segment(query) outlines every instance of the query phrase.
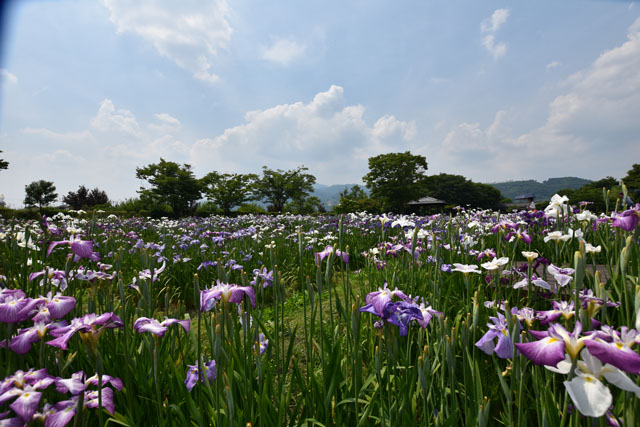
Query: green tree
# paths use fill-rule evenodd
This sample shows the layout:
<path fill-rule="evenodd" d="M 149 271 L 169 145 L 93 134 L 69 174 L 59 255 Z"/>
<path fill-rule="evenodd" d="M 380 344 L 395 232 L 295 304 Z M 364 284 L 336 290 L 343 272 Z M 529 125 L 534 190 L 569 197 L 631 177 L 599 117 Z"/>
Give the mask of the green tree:
<path fill-rule="evenodd" d="M 480 183 L 473 183 L 472 181 L 473 197 L 471 203 L 473 206 L 486 209 L 494 209 L 499 208 L 501 201 L 503 197 L 500 191 L 491 185 Z"/>
<path fill-rule="evenodd" d="M 633 164 L 631 169 L 627 172 L 627 175 L 622 179 L 628 191 L 630 196 L 636 204 L 640 198 L 640 164 Z"/>
<path fill-rule="evenodd" d="M 151 164 L 145 167 L 136 168 L 136 178 L 145 180 L 149 183 L 150 188 L 141 187 L 138 192 L 143 200 L 155 204 L 165 203 L 171 207 L 175 216 L 181 216 L 190 213 L 194 210 L 196 201 L 201 198 L 202 185 L 200 180 L 196 179 L 191 169 L 191 166 L 187 164 L 180 165 L 174 162 L 167 161 L 161 158 L 159 163 L 155 164 Z"/>
<path fill-rule="evenodd" d="M 363 178 L 367 188 L 370 190 L 372 198 L 380 200 L 384 209 L 400 212 L 406 211 L 408 202 L 417 199 L 423 195 L 426 178 L 427 162 L 425 156 L 413 155 L 409 151 L 402 153 L 394 153 L 382 154 L 368 159 L 369 171 Z"/>
<path fill-rule="evenodd" d="M 0 170 L 3 170 L 8 169 L 9 164 L 10 163 L 4 160 L 5 159 L 0 159 Z M 2 153 L 2 150 L 0 150 L 0 153 Z"/>
<path fill-rule="evenodd" d="M 204 193 L 208 199 L 212 201 L 222 209 L 225 215 L 228 215 L 234 207 L 239 206 L 253 199 L 254 197 L 254 189 L 258 176 L 254 174 L 221 174 L 215 171 L 208 174 L 201 179 L 204 189 Z"/>
<path fill-rule="evenodd" d="M 569 197 L 571 203 L 576 204 L 580 202 L 590 202 L 588 209 L 597 212 L 604 212 L 606 209 L 606 204 L 603 195 L 603 188 L 606 190 L 611 190 L 609 193 L 609 206 L 614 208 L 617 195 L 620 188 L 616 179 L 609 176 L 599 180 L 594 181 L 579 188 L 570 193 L 560 194 Z"/>
<path fill-rule="evenodd" d="M 353 185 L 351 188 L 343 190 L 340 194 L 340 200 L 333 210 L 336 213 L 340 213 L 361 212 L 365 211 L 371 213 L 377 213 L 381 212 L 381 205 L 379 201 L 371 198 L 367 195 L 364 189 L 357 185 Z"/>
<path fill-rule="evenodd" d="M 53 182 L 42 180 L 35 181 L 30 184 L 25 186 L 25 191 L 26 195 L 24 201 L 26 207 L 38 206 L 41 210 L 43 206 L 47 206 L 56 200 L 58 196 L 56 192 L 56 188 Z"/>
<path fill-rule="evenodd" d="M 425 186 L 427 195 L 444 201 L 449 204 L 485 208 L 498 208 L 502 197 L 501 191 L 488 184 L 476 183 L 460 175 L 456 175 L 441 173 L 441 174 L 429 176 Z"/>
<path fill-rule="evenodd" d="M 103 191 L 96 188 L 89 190 L 82 184 L 76 192 L 70 191 L 67 195 L 63 197 L 63 202 L 65 203 L 74 209 L 80 209 L 84 207 L 89 207 L 106 204 L 110 201 L 105 191 Z"/>
<path fill-rule="evenodd" d="M 324 206 L 319 198 L 315 196 L 310 196 L 308 197 L 303 197 L 296 199 L 292 199 L 289 203 L 285 204 L 284 211 L 299 214 L 308 214 L 316 212 L 327 212 Z"/>
<path fill-rule="evenodd" d="M 301 166 L 295 169 L 284 171 L 280 169 L 272 170 L 263 165 L 263 176 L 256 181 L 255 190 L 257 197 L 274 206 L 273 211 L 282 212 L 287 201 L 292 200 L 300 201 L 305 199 L 313 189 L 313 184 L 317 181 L 314 176 L 305 172 L 308 168 Z"/>

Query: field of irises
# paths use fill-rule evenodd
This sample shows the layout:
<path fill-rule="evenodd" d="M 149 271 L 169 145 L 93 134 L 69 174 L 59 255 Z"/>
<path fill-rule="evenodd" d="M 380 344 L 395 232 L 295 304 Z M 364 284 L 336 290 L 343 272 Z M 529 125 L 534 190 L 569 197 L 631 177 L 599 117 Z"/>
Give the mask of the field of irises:
<path fill-rule="evenodd" d="M 0 376 L 0 426 L 33 423 L 48 426 L 79 425 L 391 425 L 638 425 L 640 421 L 640 356 L 634 346 L 640 343 L 639 227 L 640 205 L 595 216 L 584 206 L 570 207 L 566 198 L 555 196 L 545 211 L 506 213 L 457 209 L 452 215 L 416 216 L 353 214 L 342 216 L 257 216 L 189 218 L 179 220 L 125 219 L 103 213 L 58 215 L 38 222 L 0 221 Z"/>

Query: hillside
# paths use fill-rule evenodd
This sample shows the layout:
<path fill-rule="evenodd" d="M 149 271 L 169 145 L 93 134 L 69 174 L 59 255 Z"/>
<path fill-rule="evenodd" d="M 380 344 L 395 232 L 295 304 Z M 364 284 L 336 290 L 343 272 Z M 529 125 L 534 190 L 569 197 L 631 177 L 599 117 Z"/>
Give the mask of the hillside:
<path fill-rule="evenodd" d="M 340 200 L 340 193 L 346 189 L 350 188 L 357 184 L 345 184 L 331 185 L 315 184 L 313 193 L 311 195 L 319 198 L 327 210 L 331 210 Z M 363 184 L 359 184 L 361 188 L 367 191 Z"/>
<path fill-rule="evenodd" d="M 536 201 L 548 200 L 559 190 L 570 188 L 577 189 L 591 182 L 590 180 L 574 177 L 561 177 L 559 178 L 550 178 L 542 182 L 531 180 L 512 181 L 493 183 L 487 183 L 500 191 L 504 197 L 512 199 L 523 194 L 534 194 L 536 197 Z"/>

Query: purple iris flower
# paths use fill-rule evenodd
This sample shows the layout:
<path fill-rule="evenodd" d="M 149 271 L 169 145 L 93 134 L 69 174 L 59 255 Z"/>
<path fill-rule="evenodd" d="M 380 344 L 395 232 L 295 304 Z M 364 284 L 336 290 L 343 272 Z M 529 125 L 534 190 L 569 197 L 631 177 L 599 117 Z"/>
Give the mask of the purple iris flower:
<path fill-rule="evenodd" d="M 258 349 L 258 354 L 261 355 L 265 352 L 268 346 L 269 342 L 269 341 L 265 336 L 263 333 L 259 333 L 258 340 L 255 344 L 257 351 Z"/>
<path fill-rule="evenodd" d="M 262 279 L 263 283 L 263 289 L 273 285 L 273 271 L 267 271 L 267 267 L 263 267 L 262 270 L 258 269 L 253 269 L 254 279 L 249 283 L 255 287 L 258 283 L 259 279 Z"/>
<path fill-rule="evenodd" d="M 416 303 L 403 301 L 397 301 L 399 302 L 385 304 L 382 317 L 389 323 L 398 327 L 401 336 L 406 336 L 408 333 L 408 327 L 410 323 L 414 319 L 418 321 L 423 320 L 422 312 Z"/>
<path fill-rule="evenodd" d="M 636 206 L 635 208 L 626 210 L 619 215 L 613 216 L 612 227 L 620 228 L 626 231 L 632 231 L 637 227 L 640 220 L 640 211 Z"/>
<path fill-rule="evenodd" d="M 128 285 L 128 287 L 134 289 L 139 292 L 141 292 L 137 283 L 138 280 L 148 280 L 154 282 L 158 280 L 160 274 L 164 272 L 166 268 L 166 264 L 163 260 L 163 263 L 161 267 L 157 269 L 154 269 L 153 274 L 152 274 L 150 269 L 147 269 L 140 271 L 137 278 L 135 276 L 133 279 L 132 284 Z"/>
<path fill-rule="evenodd" d="M 519 321 L 524 321 L 530 329 L 531 325 L 532 327 L 533 322 L 536 318 L 536 313 L 534 309 L 527 307 L 523 307 L 521 310 L 516 307 L 511 308 L 511 314 L 515 315 Z"/>
<path fill-rule="evenodd" d="M 553 310 L 539 311 L 535 314 L 543 326 L 549 323 L 554 322 L 559 318 L 562 317 L 566 320 L 569 320 L 575 313 L 575 306 L 573 301 L 552 301 Z"/>
<path fill-rule="evenodd" d="M 488 323 L 489 330 L 480 339 L 475 345 L 488 355 L 491 355 L 494 351 L 500 358 L 507 359 L 513 357 L 513 343 L 510 334 L 505 316 L 498 312 L 498 317 L 489 317 L 492 323 Z M 498 340 L 496 345 L 494 341 L 496 337 Z"/>
<path fill-rule="evenodd" d="M 317 266 L 319 267 L 321 263 L 324 259 L 334 253 L 336 256 L 341 258 L 344 263 L 349 263 L 349 256 L 347 252 L 342 251 L 338 249 L 335 249 L 331 246 L 326 246 L 324 250 L 320 252 L 315 253 L 315 261 Z"/>
<path fill-rule="evenodd" d="M 594 338 L 595 333 L 590 333 L 589 335 L 581 337 L 582 328 L 581 323 L 577 321 L 573 332 L 569 333 L 561 324 L 552 323 L 546 332 L 546 337 L 544 332 L 539 332 L 536 336 L 541 339 L 532 342 L 515 344 L 518 350 L 535 364 L 556 367 L 559 362 L 565 359 L 565 352 L 569 354 L 571 360 L 575 360 L 585 344 Z"/>
<path fill-rule="evenodd" d="M 210 361 L 211 362 L 205 363 L 203 361 L 202 365 L 204 372 L 198 375 L 198 364 L 196 363 L 193 365 L 188 365 L 189 369 L 184 382 L 188 390 L 191 391 L 197 382 L 199 377 L 201 382 L 205 383 L 205 374 L 209 381 L 213 381 L 216 379 L 217 371 L 215 359 Z"/>
<path fill-rule="evenodd" d="M 552 288 L 547 282 L 533 274 L 532 273 L 531 279 L 531 283 L 536 286 L 548 290 Z M 527 287 L 529 283 L 529 277 L 525 274 L 520 274 L 525 277 L 521 280 L 513 284 L 513 288 L 516 289 Z"/>
<path fill-rule="evenodd" d="M 72 374 L 71 378 L 65 379 L 60 378 L 56 379 L 56 390 L 61 393 L 70 393 L 75 396 L 86 390 L 89 385 L 98 386 L 99 382 L 98 376 L 96 373 L 94 376 L 87 378 L 83 371 L 79 371 Z M 110 385 L 118 391 L 121 391 L 123 387 L 123 383 L 119 378 L 106 375 L 102 375 L 101 380 L 103 386 Z"/>
<path fill-rule="evenodd" d="M 197 270 L 201 270 L 203 268 L 207 269 L 210 267 L 214 267 L 218 264 L 217 263 L 216 261 L 203 261 L 197 268 Z"/>
<path fill-rule="evenodd" d="M 74 318 L 70 325 L 56 329 L 50 332 L 50 335 L 58 338 L 48 342 L 46 344 L 66 350 L 68 341 L 77 332 L 90 333 L 89 337 L 93 337 L 96 341 L 105 329 L 116 328 L 123 328 L 123 323 L 119 317 L 110 311 L 99 316 L 93 313 L 87 314 L 80 318 Z"/>
<path fill-rule="evenodd" d="M 369 293 L 365 298 L 366 305 L 359 310 L 362 312 L 367 311 L 378 316 L 383 317 L 383 314 L 385 305 L 391 302 L 394 296 L 406 301 L 410 301 L 410 299 L 401 291 L 396 288 L 393 291 L 388 288 L 388 285 L 385 281 L 383 288 L 379 288 L 378 291 Z"/>
<path fill-rule="evenodd" d="M 50 244 L 47 253 L 47 258 L 56 247 L 56 246 L 63 245 L 69 245 L 74 255 L 74 261 L 76 262 L 83 258 L 89 259 L 93 261 L 100 261 L 100 254 L 93 251 L 93 242 L 89 240 L 82 240 L 74 236 L 70 236 L 72 237 L 68 240 L 55 241 Z"/>
<path fill-rule="evenodd" d="M 418 323 L 423 328 L 427 328 L 427 327 L 433 316 L 435 316 L 439 318 L 443 318 L 443 313 L 435 310 L 422 298 L 422 301 L 418 307 L 422 315 L 422 319 L 416 319 Z"/>
<path fill-rule="evenodd" d="M 216 285 L 209 289 L 202 290 L 201 292 L 200 303 L 201 311 L 210 311 L 215 305 L 217 300 L 239 304 L 242 300 L 243 296 L 248 296 L 253 307 L 255 307 L 255 292 L 253 288 L 249 286 L 244 287 L 233 284 L 224 283 L 217 280 Z"/>
<path fill-rule="evenodd" d="M 603 334 L 599 333 L 596 339 L 588 341 L 585 343 L 590 353 L 604 363 L 610 364 L 624 371 L 636 374 L 640 374 L 640 356 L 632 348 L 633 345 L 640 343 L 640 334 L 635 330 L 622 326 L 620 333 L 611 328 L 607 329 L 610 333 L 608 337 L 603 338 Z"/>
<path fill-rule="evenodd" d="M 56 403 L 55 408 L 55 412 L 47 416 L 47 421 L 45 425 L 60 426 L 65 426 L 72 420 L 75 415 L 79 400 L 79 396 L 72 396 L 72 398 L 67 400 Z M 100 402 L 99 398 L 101 397 L 101 406 L 107 410 L 110 414 L 114 414 L 115 406 L 113 398 L 113 390 L 108 387 L 103 387 L 100 396 L 97 390 L 89 390 L 85 391 L 83 397 L 83 408 L 98 408 Z"/>
<path fill-rule="evenodd" d="M 39 404 L 43 392 L 37 390 L 45 389 L 55 382 L 55 379 L 46 373 L 45 369 L 35 371 L 31 370 L 27 372 L 17 371 L 11 376 L 5 379 L 0 387 L 0 405 L 1 405 L 15 398 L 15 399 L 9 406 L 21 419 L 25 423 L 30 422 Z"/>
<path fill-rule="evenodd" d="M 56 328 L 66 326 L 66 322 L 54 323 L 47 323 L 40 321 L 36 321 L 33 327 L 20 329 L 18 335 L 12 338 L 9 344 L 9 348 L 18 354 L 25 354 L 31 350 L 33 344 L 43 339 L 47 332 Z M 5 341 L 0 342 L 0 347 L 5 347 Z"/>
<path fill-rule="evenodd" d="M 517 229 L 514 231 L 510 232 L 506 235 L 504 239 L 510 241 L 508 242 L 512 242 L 516 240 L 522 240 L 524 243 L 529 244 L 531 243 L 532 239 L 528 233 L 524 231 L 519 231 L 521 230 Z"/>
<path fill-rule="evenodd" d="M 387 286 L 386 281 L 384 287 L 375 292 L 369 293 L 365 299 L 366 305 L 360 308 L 360 312 L 367 312 L 382 318 L 385 321 L 399 327 L 400 335 L 406 337 L 411 321 L 415 320 L 421 327 L 426 328 L 433 316 L 441 317 L 442 313 L 432 309 L 423 299 L 420 305 L 416 304 L 417 296 L 414 300 L 407 296 L 396 288 L 392 292 Z M 397 301 L 393 300 L 394 296 L 400 299 Z"/>
<path fill-rule="evenodd" d="M 573 278 L 572 276 L 575 272 L 575 270 L 571 268 L 560 268 L 552 264 L 547 266 L 547 271 L 552 274 L 554 278 L 561 287 L 566 286 Z"/>
<path fill-rule="evenodd" d="M 17 290 L 13 291 L 3 289 L 0 293 L 0 322 L 7 323 L 17 323 L 28 319 L 30 310 L 36 305 L 37 301 L 30 298 L 25 298 L 24 292 Z"/>
<path fill-rule="evenodd" d="M 59 293 L 52 295 L 51 291 L 45 296 L 41 296 L 33 300 L 33 302 L 23 309 L 28 316 L 31 317 L 36 309 L 37 313 L 31 318 L 35 322 L 41 321 L 48 323 L 53 319 L 60 319 L 70 312 L 75 307 L 76 301 L 74 297 L 64 296 Z"/>
<path fill-rule="evenodd" d="M 165 320 L 159 323 L 156 319 L 144 317 L 139 317 L 134 323 L 134 328 L 138 333 L 149 332 L 159 337 L 163 337 L 168 328 L 172 324 L 177 323 L 185 329 L 188 333 L 190 329 L 190 319 L 180 320 L 172 318 L 165 318 Z"/>
<path fill-rule="evenodd" d="M 66 273 L 62 270 L 53 269 L 45 266 L 45 269 L 41 271 L 32 273 L 29 276 L 29 281 L 32 282 L 37 278 L 41 276 L 46 276 L 50 284 L 57 287 L 64 292 L 67 287 Z M 40 286 L 44 286 L 44 279 L 40 281 Z"/>

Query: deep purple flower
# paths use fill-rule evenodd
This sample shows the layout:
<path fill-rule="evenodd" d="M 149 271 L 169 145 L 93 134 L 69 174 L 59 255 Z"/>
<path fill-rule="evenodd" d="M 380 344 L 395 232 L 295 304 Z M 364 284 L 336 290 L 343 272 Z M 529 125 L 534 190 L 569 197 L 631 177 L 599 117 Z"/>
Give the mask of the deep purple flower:
<path fill-rule="evenodd" d="M 414 320 L 418 321 L 423 320 L 422 312 L 416 304 L 412 302 L 401 301 L 385 304 L 382 317 L 389 323 L 398 327 L 401 336 L 406 336 L 408 333 L 408 327 L 411 321 Z"/>
<path fill-rule="evenodd" d="M 387 283 L 385 281 L 383 288 L 379 288 L 378 291 L 369 293 L 365 298 L 366 305 L 359 310 L 362 312 L 367 311 L 382 317 L 384 311 L 385 305 L 391 302 L 394 296 L 406 301 L 410 299 L 401 291 L 396 288 L 393 291 L 389 289 Z"/>
<path fill-rule="evenodd" d="M 136 320 L 134 324 L 134 328 L 138 333 L 149 332 L 159 337 L 163 337 L 168 328 L 172 324 L 177 323 L 181 326 L 188 332 L 190 328 L 190 319 L 180 320 L 169 318 L 165 318 L 165 320 L 159 323 L 156 319 L 144 317 L 141 317 Z"/>
<path fill-rule="evenodd" d="M 205 374 L 209 381 L 215 381 L 217 373 L 216 363 L 214 359 L 209 362 L 205 364 L 203 361 L 202 365 L 204 372 L 198 375 L 198 362 L 193 365 L 188 365 L 189 368 L 184 382 L 188 390 L 191 391 L 197 382 L 199 377 L 201 382 L 205 383 Z"/>

